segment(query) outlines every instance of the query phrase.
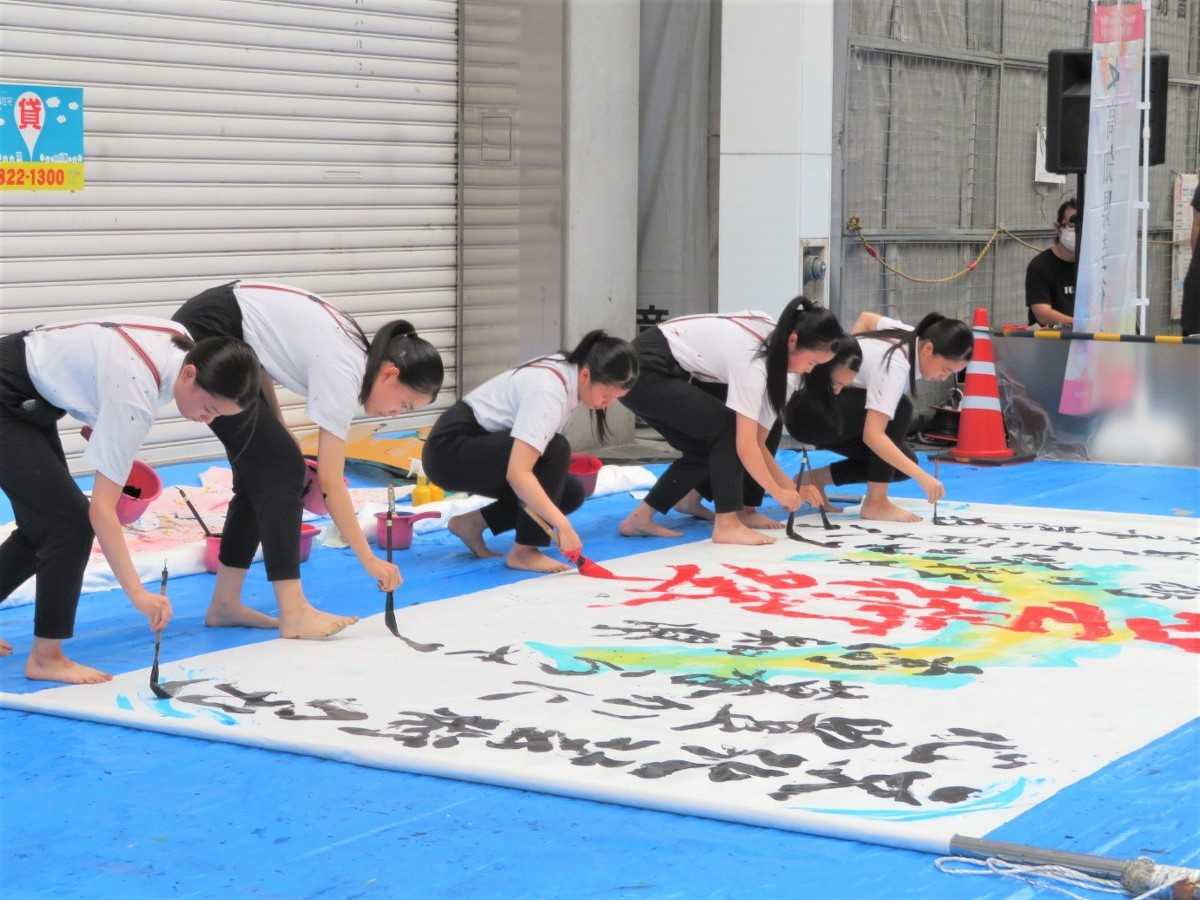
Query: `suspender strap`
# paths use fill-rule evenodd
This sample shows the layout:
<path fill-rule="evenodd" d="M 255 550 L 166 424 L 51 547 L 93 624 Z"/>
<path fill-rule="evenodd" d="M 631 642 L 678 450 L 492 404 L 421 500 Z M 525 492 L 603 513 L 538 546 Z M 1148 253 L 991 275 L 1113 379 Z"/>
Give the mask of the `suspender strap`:
<path fill-rule="evenodd" d="M 566 380 L 560 371 L 552 366 L 542 365 L 535 363 L 530 363 L 522 368 L 536 368 L 551 371 L 563 385 L 565 391 L 569 389 Z"/>
<path fill-rule="evenodd" d="M 249 289 L 270 290 L 287 293 L 306 298 L 316 303 L 331 316 L 342 331 L 356 343 L 364 345 L 364 349 L 369 350 L 369 343 L 359 327 L 349 315 L 326 301 L 322 298 L 306 291 L 279 285 L 237 282 L 235 286 Z M 353 331 L 345 325 L 347 320 L 355 326 Z"/>
<path fill-rule="evenodd" d="M 146 365 L 154 377 L 157 389 L 161 392 L 162 388 L 161 376 L 152 360 L 143 348 L 127 333 L 125 329 L 136 329 L 164 333 L 180 337 L 184 336 L 181 332 L 167 327 L 144 324 L 128 323 L 123 325 L 118 323 L 97 321 L 95 322 L 81 322 L 64 325 L 38 327 L 35 331 L 49 331 L 87 325 L 94 325 L 114 330 L 132 348 L 135 353 Z"/>

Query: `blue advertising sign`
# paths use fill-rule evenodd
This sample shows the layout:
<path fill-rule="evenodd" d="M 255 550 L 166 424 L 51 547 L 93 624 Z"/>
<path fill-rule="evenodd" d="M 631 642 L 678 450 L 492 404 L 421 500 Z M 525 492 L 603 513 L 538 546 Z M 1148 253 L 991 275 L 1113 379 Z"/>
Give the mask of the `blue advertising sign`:
<path fill-rule="evenodd" d="M 83 89 L 76 87 L 0 84 L 0 190 L 78 190 L 84 186 Z"/>

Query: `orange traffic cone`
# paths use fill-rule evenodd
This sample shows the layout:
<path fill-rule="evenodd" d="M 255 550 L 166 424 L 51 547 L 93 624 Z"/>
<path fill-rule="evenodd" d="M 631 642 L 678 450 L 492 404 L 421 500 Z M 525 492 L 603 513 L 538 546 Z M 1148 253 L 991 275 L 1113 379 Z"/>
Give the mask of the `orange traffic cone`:
<path fill-rule="evenodd" d="M 974 347 L 972 357 L 966 369 L 965 389 L 961 406 L 960 422 L 957 445 L 948 452 L 957 461 L 991 460 L 998 461 L 1008 460 L 1016 455 L 1008 446 L 1002 415 L 986 308 L 978 307 L 975 312 L 972 327 L 974 334 Z"/>

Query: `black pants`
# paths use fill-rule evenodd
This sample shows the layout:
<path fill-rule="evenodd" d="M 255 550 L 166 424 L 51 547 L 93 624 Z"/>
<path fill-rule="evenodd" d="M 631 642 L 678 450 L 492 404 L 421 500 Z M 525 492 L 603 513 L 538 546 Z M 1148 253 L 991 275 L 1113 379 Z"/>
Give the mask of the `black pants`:
<path fill-rule="evenodd" d="M 889 483 L 909 478 L 878 457 L 865 443 L 862 438 L 866 417 L 866 390 L 846 387 L 832 399 L 841 417 L 841 427 L 828 419 L 820 405 L 805 391 L 798 391 L 792 397 L 785 411 L 785 424 L 789 433 L 798 440 L 821 449 L 827 449 L 846 457 L 830 466 L 833 485 L 869 482 Z M 914 409 L 909 396 L 902 396 L 894 415 L 884 432 L 910 460 L 916 461 L 916 455 L 905 440 Z"/>
<path fill-rule="evenodd" d="M 1198 247 L 1192 258 L 1183 282 L 1181 314 L 1181 329 L 1184 336 L 1200 333 L 1200 247 Z"/>
<path fill-rule="evenodd" d="M 299 579 L 299 532 L 303 516 L 302 493 L 306 470 L 304 459 L 291 433 L 277 418 L 261 391 L 254 405 L 238 415 L 218 417 L 209 425 L 226 450 L 233 476 L 233 492 L 221 538 L 219 563 L 232 568 L 248 569 L 261 541 L 267 577 L 270 581 Z M 197 341 L 217 335 L 243 338 L 242 319 L 231 283 L 210 289 L 187 301 L 171 318 L 185 326 Z"/>
<path fill-rule="evenodd" d="M 12 503 L 17 527 L 0 546 L 0 602 L 31 577 L 35 577 L 34 635 L 39 638 L 60 640 L 72 637 L 82 583 L 94 537 L 88 515 L 88 501 L 70 474 L 56 423 L 66 413 L 49 404 L 32 385 L 25 360 L 25 332 L 0 338 L 0 487 Z"/>
<path fill-rule="evenodd" d="M 681 457 L 671 463 L 647 495 L 645 502 L 659 513 L 666 513 L 694 488 L 713 501 L 717 513 L 735 512 L 747 505 L 758 506 L 764 495 L 760 486 L 746 475 L 736 450 L 736 414 L 725 405 L 728 385 L 693 381 L 671 356 L 666 338 L 658 328 L 649 328 L 639 334 L 633 343 L 638 353 L 640 370 L 636 384 L 619 402 L 656 429 L 669 445 L 681 452 Z"/>
<path fill-rule="evenodd" d="M 551 538 L 527 515 L 522 514 L 519 500 L 505 476 L 514 441 L 510 432 L 488 432 L 478 423 L 472 410 L 465 402 L 459 401 L 440 416 L 430 432 L 422 452 L 422 465 L 429 479 L 444 489 L 469 492 L 496 499 L 481 511 L 488 528 L 497 535 L 516 527 L 516 543 L 530 546 L 547 547 Z M 572 447 L 563 435 L 555 434 L 533 468 L 533 473 L 548 496 L 563 514 L 569 514 L 582 505 L 585 495 L 582 483 L 568 472 Z"/>
<path fill-rule="evenodd" d="M 745 507 L 757 507 L 762 504 L 766 493 L 763 487 L 748 474 L 744 472 L 742 491 L 742 500 Z M 781 441 L 783 426 L 781 421 L 777 420 L 775 424 L 769 432 L 764 444 L 773 456 L 776 452 Z M 714 500 L 711 479 L 706 476 L 695 488 L 704 499 Z"/>

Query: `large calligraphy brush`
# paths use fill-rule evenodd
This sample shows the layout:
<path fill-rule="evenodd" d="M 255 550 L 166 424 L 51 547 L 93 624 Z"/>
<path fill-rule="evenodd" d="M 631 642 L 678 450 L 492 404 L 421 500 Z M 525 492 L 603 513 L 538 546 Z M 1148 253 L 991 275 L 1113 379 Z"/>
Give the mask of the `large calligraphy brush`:
<path fill-rule="evenodd" d="M 154 695 L 161 699 L 171 699 L 171 695 L 158 683 L 159 675 L 159 657 L 162 633 L 162 628 L 156 632 L 153 662 L 149 677 L 149 686 Z M 161 573 L 160 594 L 165 595 L 168 578 L 167 560 L 164 558 L 164 565 Z"/>
<path fill-rule="evenodd" d="M 835 530 L 841 528 L 840 524 L 831 523 L 823 507 L 818 507 L 823 526 L 827 530 Z M 807 448 L 805 447 L 801 449 L 802 455 L 801 477 L 806 469 L 811 475 L 812 469 L 811 464 L 808 457 Z M 800 480 L 797 480 L 797 491 L 800 485 Z"/>
<path fill-rule="evenodd" d="M 933 500 L 933 512 L 932 523 L 935 525 L 942 525 L 947 524 L 944 519 L 941 519 L 938 514 L 938 500 Z M 934 475 L 935 479 L 939 479 L 939 462 L 935 457 L 934 462 L 935 471 Z"/>
<path fill-rule="evenodd" d="M 177 489 L 191 513 L 202 528 L 206 536 L 212 537 L 213 534 L 200 515 L 184 491 L 182 487 L 177 486 Z"/>
<path fill-rule="evenodd" d="M 809 543 L 824 548 L 831 549 L 840 546 L 839 542 L 819 542 L 805 537 L 797 533 L 795 527 L 796 511 L 790 511 L 785 526 L 785 533 L 792 540 Z M 794 482 L 797 491 L 799 490 L 806 468 L 810 468 L 806 448 L 802 452 L 802 462 Z M 830 530 L 841 527 L 829 522 L 824 510 L 818 506 L 825 528 Z"/>
<path fill-rule="evenodd" d="M 387 488 L 386 544 L 386 559 L 390 565 L 393 560 L 393 537 L 392 530 L 395 511 L 395 492 L 394 485 L 389 481 Z M 394 611 L 394 590 L 387 591 L 385 610 L 385 623 L 394 636 L 400 637 Z"/>

